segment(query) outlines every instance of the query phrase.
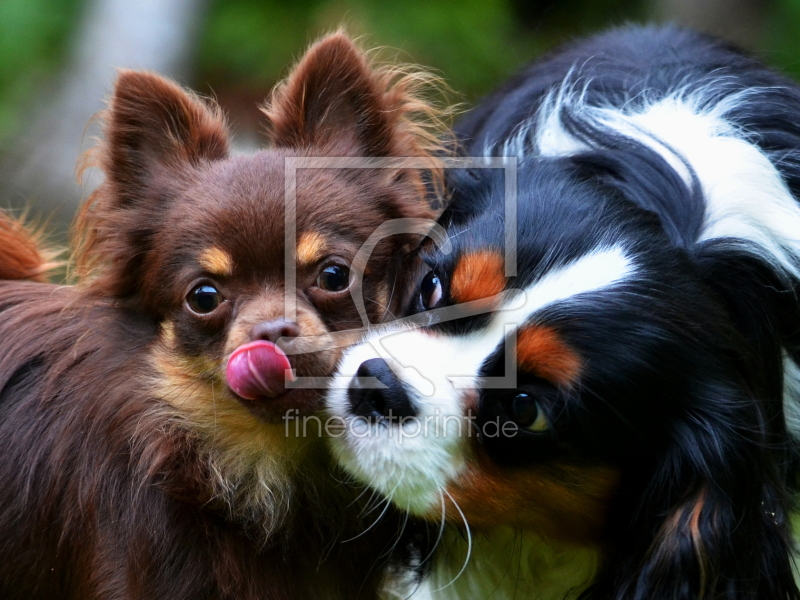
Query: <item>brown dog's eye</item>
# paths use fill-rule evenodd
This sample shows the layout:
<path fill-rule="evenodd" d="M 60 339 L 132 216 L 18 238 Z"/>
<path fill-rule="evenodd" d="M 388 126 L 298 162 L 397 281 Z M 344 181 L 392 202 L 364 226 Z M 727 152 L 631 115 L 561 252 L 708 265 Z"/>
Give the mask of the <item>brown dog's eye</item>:
<path fill-rule="evenodd" d="M 331 292 L 337 292 L 347 289 L 349 285 L 349 268 L 339 265 L 329 265 L 320 272 L 317 279 L 317 284 L 320 289 Z"/>
<path fill-rule="evenodd" d="M 195 313 L 203 315 L 211 313 L 221 305 L 224 299 L 221 293 L 212 285 L 206 283 L 195 286 L 190 292 L 187 297 L 187 303 L 190 309 Z"/>

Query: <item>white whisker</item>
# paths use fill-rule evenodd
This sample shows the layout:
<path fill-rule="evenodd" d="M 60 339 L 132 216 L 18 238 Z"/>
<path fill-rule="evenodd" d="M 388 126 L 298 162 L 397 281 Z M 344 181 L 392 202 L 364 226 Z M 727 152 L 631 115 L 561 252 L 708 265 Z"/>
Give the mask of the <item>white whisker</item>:
<path fill-rule="evenodd" d="M 464 563 L 461 569 L 449 583 L 433 591 L 436 592 L 443 590 L 456 582 L 465 571 L 471 558 L 472 548 L 472 537 L 468 522 L 462 510 L 458 504 L 447 490 L 443 488 L 440 489 L 451 501 L 461 517 L 465 526 L 467 538 L 467 551 Z"/>
<path fill-rule="evenodd" d="M 424 565 L 433 555 L 437 549 L 443 537 L 446 524 L 446 505 L 442 487 L 439 490 L 439 495 L 441 503 L 441 522 L 436 542 L 433 547 L 425 558 L 421 560 L 420 565 Z"/>
<path fill-rule="evenodd" d="M 403 479 L 403 475 L 401 475 L 396 486 L 389 495 L 388 494 L 384 501 L 385 505 L 379 516 L 375 520 L 372 524 L 359 534 L 342 542 L 343 543 L 350 542 L 363 536 L 378 524 L 391 506 L 393 496 L 396 489 L 401 483 Z"/>

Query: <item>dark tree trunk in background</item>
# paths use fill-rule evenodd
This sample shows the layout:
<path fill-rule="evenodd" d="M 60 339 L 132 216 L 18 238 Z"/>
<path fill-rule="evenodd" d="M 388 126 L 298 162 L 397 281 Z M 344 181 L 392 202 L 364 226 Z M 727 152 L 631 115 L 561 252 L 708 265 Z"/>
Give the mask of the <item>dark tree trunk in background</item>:
<path fill-rule="evenodd" d="M 659 19 L 675 21 L 722 37 L 744 48 L 755 49 L 758 45 L 763 31 L 765 15 L 770 4 L 769 0 L 652 0 L 652 14 Z"/>
<path fill-rule="evenodd" d="M 528 0 L 510 0 L 510 6 L 518 22 L 533 32 L 548 32 L 552 30 L 570 33 L 577 29 L 585 32 L 609 24 L 619 24 L 630 18 L 675 22 L 720 36 L 744 48 L 753 49 L 759 45 L 764 24 L 764 17 L 770 7 L 771 0 L 601 0 Z"/>

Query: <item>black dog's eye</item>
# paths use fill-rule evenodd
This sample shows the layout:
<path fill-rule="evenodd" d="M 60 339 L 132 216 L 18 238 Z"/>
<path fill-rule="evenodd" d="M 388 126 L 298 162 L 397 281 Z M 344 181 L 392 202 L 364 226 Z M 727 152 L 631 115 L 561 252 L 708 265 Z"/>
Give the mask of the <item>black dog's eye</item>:
<path fill-rule="evenodd" d="M 331 292 L 338 292 L 347 289 L 349 285 L 349 275 L 350 273 L 348 268 L 340 265 L 329 265 L 320 272 L 317 279 L 317 285 L 320 289 Z"/>
<path fill-rule="evenodd" d="M 430 271 L 423 279 L 421 283 L 419 299 L 421 307 L 427 310 L 434 308 L 442 298 L 443 294 L 441 281 L 434 271 Z"/>
<path fill-rule="evenodd" d="M 510 418 L 519 426 L 532 432 L 539 433 L 545 432 L 549 430 L 549 423 L 537 400 L 525 393 L 518 393 L 511 401 L 508 409 Z"/>
<path fill-rule="evenodd" d="M 187 303 L 190 309 L 195 313 L 203 315 L 211 313 L 221 305 L 225 298 L 221 294 L 212 284 L 204 283 L 196 286 L 190 291 L 187 297 Z"/>

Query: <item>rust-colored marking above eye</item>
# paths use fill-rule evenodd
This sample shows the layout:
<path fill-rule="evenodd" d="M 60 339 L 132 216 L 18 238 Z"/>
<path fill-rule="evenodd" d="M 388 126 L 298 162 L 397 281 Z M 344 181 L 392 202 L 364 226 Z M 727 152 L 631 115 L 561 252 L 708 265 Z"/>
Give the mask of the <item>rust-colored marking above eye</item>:
<path fill-rule="evenodd" d="M 322 235 L 316 232 L 312 232 L 308 231 L 301 234 L 298 240 L 296 252 L 296 257 L 297 263 L 306 265 L 314 263 L 324 257 L 326 249 L 326 240 Z"/>
<path fill-rule="evenodd" d="M 506 280 L 504 272 L 504 262 L 502 256 L 496 250 L 483 250 L 461 256 L 452 274 L 450 285 L 450 293 L 453 300 L 458 303 L 464 303 L 493 296 L 502 292 L 505 287 Z"/>
<path fill-rule="evenodd" d="M 228 276 L 232 274 L 234 265 L 232 257 L 225 251 L 217 247 L 210 247 L 203 251 L 198 258 L 198 261 L 205 270 L 214 275 L 224 276 Z"/>
<path fill-rule="evenodd" d="M 554 384 L 567 386 L 575 382 L 580 374 L 582 362 L 578 354 L 573 351 L 563 340 L 554 328 L 543 326 L 528 326 L 519 331 L 517 335 L 517 362 L 520 368 L 549 381 Z"/>

